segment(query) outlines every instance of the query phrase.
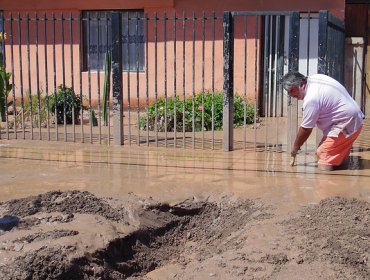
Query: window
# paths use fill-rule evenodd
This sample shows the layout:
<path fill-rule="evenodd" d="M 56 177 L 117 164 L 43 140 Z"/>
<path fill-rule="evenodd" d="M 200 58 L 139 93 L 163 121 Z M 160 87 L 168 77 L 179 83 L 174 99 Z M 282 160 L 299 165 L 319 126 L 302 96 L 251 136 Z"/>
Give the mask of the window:
<path fill-rule="evenodd" d="M 82 15 L 83 21 L 83 70 L 102 70 L 104 65 L 105 52 L 111 48 L 111 11 L 84 11 Z M 122 48 L 123 70 L 126 71 L 144 71 L 144 22 L 142 19 L 144 15 L 144 10 L 128 10 L 126 11 L 120 11 L 122 15 Z"/>

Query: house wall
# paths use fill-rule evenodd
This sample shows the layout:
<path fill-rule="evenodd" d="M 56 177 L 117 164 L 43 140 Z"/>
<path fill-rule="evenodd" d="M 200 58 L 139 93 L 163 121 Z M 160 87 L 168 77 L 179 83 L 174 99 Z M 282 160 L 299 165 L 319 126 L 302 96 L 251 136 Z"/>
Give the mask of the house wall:
<path fill-rule="evenodd" d="M 144 0 L 122 1 L 115 0 L 97 1 L 74 0 L 70 1 L 30 0 L 26 1 L 14 0 L 4 0 L 1 5 L 6 19 L 11 11 L 13 17 L 17 17 L 19 12 L 22 18 L 29 13 L 30 17 L 34 17 L 36 11 L 41 18 L 45 11 L 48 18 L 54 13 L 56 17 L 60 17 L 63 12 L 63 17 L 77 17 L 81 10 L 143 9 L 152 18 L 156 12 L 158 17 L 163 17 L 165 11 L 170 19 L 176 11 L 178 17 L 182 16 L 191 17 L 194 11 L 196 17 L 200 17 L 205 10 L 208 18 L 213 10 L 220 19 L 216 21 L 215 53 L 213 62 L 215 66 L 215 72 L 212 80 L 212 58 L 211 23 L 206 24 L 205 32 L 204 55 L 204 64 L 202 58 L 203 47 L 201 23 L 196 23 L 196 37 L 194 45 L 192 39 L 192 29 L 191 22 L 186 24 L 185 57 L 185 82 L 183 78 L 183 48 L 181 22 L 178 22 L 176 36 L 179 40 L 176 44 L 176 83 L 175 85 L 174 64 L 173 21 L 168 20 L 166 41 L 164 38 L 164 29 L 162 20 L 158 22 L 157 45 L 157 64 L 155 65 L 154 21 L 150 21 L 149 27 L 148 50 L 148 92 L 150 100 L 153 100 L 156 92 L 162 96 L 166 91 L 169 96 L 173 96 L 176 87 L 177 95 L 190 94 L 204 90 L 210 90 L 221 91 L 223 82 L 222 67 L 223 62 L 222 19 L 223 11 L 227 10 L 236 11 L 240 10 L 249 11 L 284 11 L 288 10 L 309 11 L 328 10 L 340 18 L 344 17 L 345 0 L 336 0 L 288 1 L 263 0 L 257 1 L 234 0 L 212 1 L 178 0 Z M 63 49 L 61 33 L 55 34 L 55 48 L 52 41 L 53 33 L 51 29 L 47 28 L 47 44 L 36 48 L 35 29 L 35 23 L 31 22 L 29 44 L 23 31 L 21 43 L 21 47 L 17 46 L 19 39 L 16 35 L 17 29 L 17 24 L 13 24 L 13 53 L 7 38 L 6 51 L 7 55 L 6 59 L 8 72 L 13 66 L 16 95 L 19 96 L 22 90 L 24 95 L 31 88 L 32 95 L 37 92 L 37 86 L 50 94 L 56 86 L 63 82 L 68 86 L 74 85 L 75 90 L 78 94 L 80 83 L 84 95 L 95 102 L 102 93 L 104 73 L 90 72 L 80 72 L 80 51 L 78 31 L 79 27 L 77 22 L 72 23 L 72 42 L 70 38 L 69 26 L 65 26 L 64 47 Z M 235 48 L 235 92 L 242 94 L 247 87 L 247 95 L 253 100 L 258 79 L 259 51 L 255 52 L 255 47 L 259 48 L 259 40 L 256 36 L 256 18 L 250 17 L 248 21 L 248 28 L 245 41 L 244 38 L 243 19 L 236 19 Z M 130 100 L 135 107 L 137 91 L 141 97 L 146 96 L 146 72 L 132 73 L 127 78 L 127 73 L 123 73 L 125 104 L 130 94 Z M 38 22 L 39 41 L 43 43 L 43 23 Z M 244 70 L 246 66 L 247 72 L 247 86 L 244 85 Z M 244 42 L 247 43 L 247 58 L 244 60 Z M 155 67 L 157 67 L 157 84 L 154 79 Z M 164 45 L 166 45 L 166 64 L 164 57 Z M 55 51 L 55 74 L 54 72 L 53 55 Z M 12 66 L 11 52 L 16 63 Z M 26 23 L 22 21 L 20 28 L 24 28 Z M 9 30 L 9 24 L 5 23 L 5 30 Z M 45 53 L 46 48 L 47 64 L 44 63 Z M 22 57 L 22 63 L 19 63 L 19 53 Z M 37 71 L 36 61 L 40 62 Z M 144 103 L 145 99 L 140 98 L 140 102 Z M 56 28 L 60 28 L 57 21 Z M 136 80 L 140 80 L 139 87 Z"/>
<path fill-rule="evenodd" d="M 4 11 L 32 11 L 37 10 L 41 11 L 50 10 L 58 11 L 69 10 L 100 9 L 136 9 L 140 8 L 151 9 L 165 9 L 169 11 L 174 8 L 178 11 L 202 11 L 204 10 L 220 12 L 227 10 L 240 10 L 259 11 L 272 10 L 276 11 L 281 10 L 294 10 L 303 11 L 328 10 L 339 18 L 344 19 L 345 0 L 314 0 L 308 1 L 302 0 L 293 2 L 288 0 L 277 1 L 271 0 L 248 1 L 242 0 L 228 0 L 208 1 L 186 0 L 129 0 L 125 1 L 119 0 L 108 0 L 104 1 L 92 0 L 91 1 L 79 0 L 52 1 L 48 0 L 29 0 L 25 1 L 19 0 L 1 0 L 1 6 Z"/>

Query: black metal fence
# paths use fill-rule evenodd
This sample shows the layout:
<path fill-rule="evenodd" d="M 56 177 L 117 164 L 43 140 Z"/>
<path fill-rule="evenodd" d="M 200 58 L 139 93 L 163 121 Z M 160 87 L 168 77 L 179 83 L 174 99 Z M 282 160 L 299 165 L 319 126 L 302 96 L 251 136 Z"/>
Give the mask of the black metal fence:
<path fill-rule="evenodd" d="M 268 150 L 279 151 L 286 150 L 298 126 L 299 104 L 283 95 L 278 81 L 288 69 L 296 69 L 307 75 L 324 69 L 330 75 L 334 74 L 330 71 L 340 69 L 340 50 L 334 48 L 331 44 L 340 44 L 343 37 L 337 36 L 335 41 L 330 37 L 333 19 L 327 12 L 301 14 L 297 12 L 225 12 L 222 16 L 214 13 L 188 14 L 168 13 L 147 15 L 142 10 L 117 12 L 93 11 L 66 14 L 42 13 L 7 14 L 1 16 L 1 72 L 3 103 L 0 103 L 2 121 L 0 134 L 3 139 L 27 139 L 56 140 L 127 145 L 153 145 L 157 146 L 230 150 L 235 149 Z M 330 56 L 335 49 L 339 55 Z M 335 66 L 330 62 L 337 59 Z M 322 44 L 326 38 L 325 49 Z"/>
<path fill-rule="evenodd" d="M 334 78 L 343 84 L 344 82 L 344 57 L 345 35 L 345 31 L 344 22 L 340 20 L 326 11 L 320 11 L 319 15 L 320 19 L 319 32 L 319 64 L 318 73 L 326 74 Z"/>
<path fill-rule="evenodd" d="M 115 143 L 128 144 L 140 144 L 172 145 L 186 147 L 190 146 L 195 147 L 200 142 L 213 148 L 219 144 L 216 136 L 218 127 L 214 123 L 215 118 L 208 116 L 200 99 L 222 95 L 222 68 L 215 64 L 222 62 L 222 16 L 217 16 L 213 13 L 198 15 L 154 14 L 150 16 L 140 11 L 121 12 L 89 12 L 64 14 L 42 13 L 7 14 L 1 17 L 1 34 L 6 34 L 7 39 L 1 41 L 3 55 L 1 69 L 10 74 L 8 84 L 13 86 L 4 95 L 4 102 L 1 106 L 3 114 L 1 132 L 2 138 L 37 139 L 109 143 L 114 139 L 110 128 L 119 127 L 121 131 L 115 131 Z M 115 102 L 116 92 L 122 93 L 119 102 Z M 206 140 L 205 131 L 212 133 L 211 140 Z M 117 83 L 111 83 L 111 77 L 115 81 L 123 80 L 117 88 Z M 117 42 L 117 30 L 120 34 L 118 47 Z M 112 69 L 108 67 L 113 56 Z M 115 46 L 121 49 L 117 54 Z M 169 105 L 177 109 L 169 109 Z"/>

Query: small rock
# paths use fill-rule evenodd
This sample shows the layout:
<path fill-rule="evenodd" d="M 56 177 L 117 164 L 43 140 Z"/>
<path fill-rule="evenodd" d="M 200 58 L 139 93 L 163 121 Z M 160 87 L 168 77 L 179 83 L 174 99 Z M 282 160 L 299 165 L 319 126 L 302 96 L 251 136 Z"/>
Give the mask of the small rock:
<path fill-rule="evenodd" d="M 296 262 L 298 263 L 296 264 L 301 264 L 305 261 L 304 260 L 303 258 L 298 258 Z"/>
<path fill-rule="evenodd" d="M 18 243 L 14 245 L 14 251 L 18 252 L 22 250 L 24 246 L 23 244 L 19 243 Z"/>

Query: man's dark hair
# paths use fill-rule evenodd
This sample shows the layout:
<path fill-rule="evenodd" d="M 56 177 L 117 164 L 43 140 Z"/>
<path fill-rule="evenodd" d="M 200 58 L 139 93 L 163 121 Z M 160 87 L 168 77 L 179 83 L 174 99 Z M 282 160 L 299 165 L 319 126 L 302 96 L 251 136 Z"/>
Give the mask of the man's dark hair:
<path fill-rule="evenodd" d="M 300 86 L 302 82 L 306 83 L 307 81 L 307 77 L 302 74 L 298 72 L 294 71 L 295 72 L 289 72 L 282 77 L 281 82 L 281 83 L 283 87 L 286 91 L 289 91 L 291 88 Z"/>

